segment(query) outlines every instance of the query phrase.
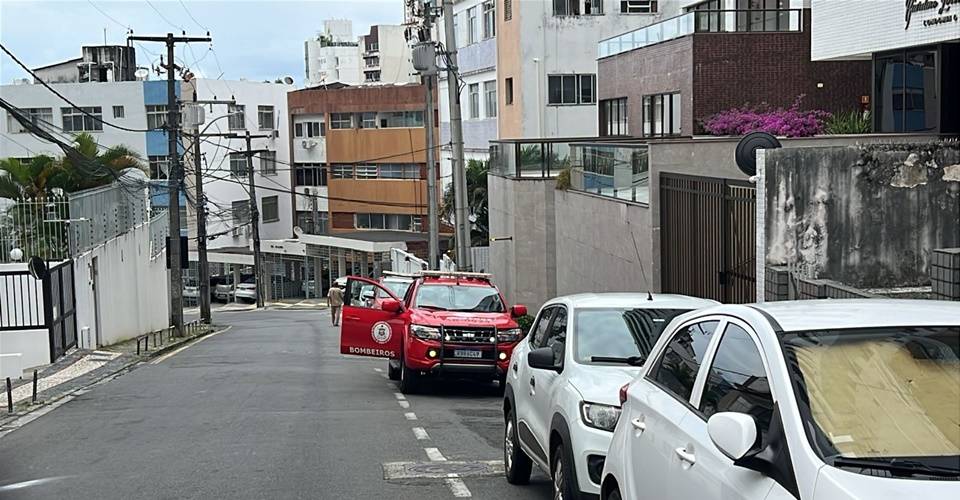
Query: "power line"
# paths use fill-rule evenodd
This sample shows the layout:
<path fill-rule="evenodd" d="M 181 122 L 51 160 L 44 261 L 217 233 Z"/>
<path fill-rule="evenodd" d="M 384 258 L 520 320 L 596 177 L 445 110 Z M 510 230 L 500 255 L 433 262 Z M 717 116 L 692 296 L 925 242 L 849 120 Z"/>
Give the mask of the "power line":
<path fill-rule="evenodd" d="M 131 29 L 130 25 L 126 25 L 122 23 L 110 15 L 99 7 L 91 0 L 87 0 L 90 5 L 95 9 L 102 14 L 107 18 L 116 24 L 128 30 L 132 30 Z"/>
<path fill-rule="evenodd" d="M 151 0 L 145 0 L 148 5 L 156 12 L 161 19 L 171 26 L 185 33 L 184 27 L 176 24 L 172 22 L 160 11 L 149 1 Z"/>
<path fill-rule="evenodd" d="M 209 33 L 210 30 L 205 26 L 200 23 L 187 7 L 183 0 L 178 0 L 183 9 L 194 23 L 199 27 Z"/>
<path fill-rule="evenodd" d="M 37 81 L 50 91 L 69 104 L 75 109 L 95 120 L 101 123 L 117 129 L 132 132 L 146 132 L 153 129 L 136 129 L 125 127 L 108 122 L 78 106 L 37 76 L 35 73 L 22 62 L 1 43 L 0 48 L 4 52 Z"/>

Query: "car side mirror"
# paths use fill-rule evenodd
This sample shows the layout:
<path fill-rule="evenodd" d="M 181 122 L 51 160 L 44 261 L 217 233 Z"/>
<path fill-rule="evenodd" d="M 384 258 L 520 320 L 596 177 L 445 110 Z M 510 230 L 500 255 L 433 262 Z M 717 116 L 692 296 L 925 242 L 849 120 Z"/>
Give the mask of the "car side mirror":
<path fill-rule="evenodd" d="M 511 314 L 514 318 L 526 316 L 528 313 L 527 307 L 523 305 L 514 305 L 511 309 Z"/>
<path fill-rule="evenodd" d="M 747 414 L 736 412 L 721 412 L 713 415 L 708 419 L 707 426 L 708 434 L 713 442 L 721 452 L 729 458 L 736 461 L 744 457 L 756 445 L 759 434 L 756 422 L 753 417 Z"/>
<path fill-rule="evenodd" d="M 381 303 L 381 309 L 385 311 L 393 313 L 397 313 L 401 312 L 402 308 L 401 304 L 398 300 L 387 298 L 389 299 L 384 299 Z"/>
<path fill-rule="evenodd" d="M 549 370 L 559 371 L 560 367 L 555 364 L 554 359 L 554 350 L 550 347 L 542 347 L 529 351 L 527 361 L 529 366 L 533 368 Z"/>

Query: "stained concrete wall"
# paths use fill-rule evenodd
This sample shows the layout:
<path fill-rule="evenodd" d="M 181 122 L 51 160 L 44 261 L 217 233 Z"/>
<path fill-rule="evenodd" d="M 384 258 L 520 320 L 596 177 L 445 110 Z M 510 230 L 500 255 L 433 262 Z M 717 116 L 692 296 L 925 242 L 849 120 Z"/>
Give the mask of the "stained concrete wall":
<path fill-rule="evenodd" d="M 767 263 L 773 265 L 790 265 L 807 277 L 826 278 L 859 288 L 884 288 L 927 284 L 931 252 L 935 249 L 960 246 L 960 145 L 953 142 L 934 144 L 868 145 L 767 151 L 766 178 L 768 215 L 766 223 Z"/>

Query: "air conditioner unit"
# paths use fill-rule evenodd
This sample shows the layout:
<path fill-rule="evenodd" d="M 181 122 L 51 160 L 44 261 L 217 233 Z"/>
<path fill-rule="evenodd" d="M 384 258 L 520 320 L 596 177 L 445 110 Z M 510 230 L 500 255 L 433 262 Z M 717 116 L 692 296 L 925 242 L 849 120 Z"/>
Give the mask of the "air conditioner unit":
<path fill-rule="evenodd" d="M 302 147 L 308 149 L 316 147 L 318 143 L 317 142 L 316 140 L 303 140 L 301 144 Z"/>

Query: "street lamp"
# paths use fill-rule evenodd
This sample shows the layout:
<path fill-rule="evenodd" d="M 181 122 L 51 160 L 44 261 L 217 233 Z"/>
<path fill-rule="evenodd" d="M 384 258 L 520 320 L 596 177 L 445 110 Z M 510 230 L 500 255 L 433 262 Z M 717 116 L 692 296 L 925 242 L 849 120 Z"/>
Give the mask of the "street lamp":
<path fill-rule="evenodd" d="M 18 262 L 22 260 L 23 256 L 23 251 L 19 248 L 12 248 L 9 253 L 10 260 L 14 262 Z"/>

